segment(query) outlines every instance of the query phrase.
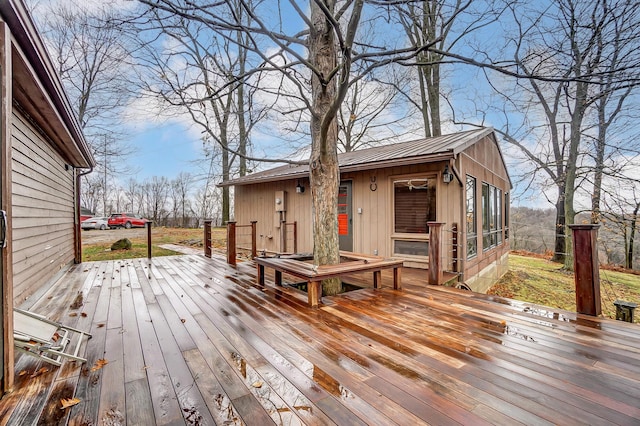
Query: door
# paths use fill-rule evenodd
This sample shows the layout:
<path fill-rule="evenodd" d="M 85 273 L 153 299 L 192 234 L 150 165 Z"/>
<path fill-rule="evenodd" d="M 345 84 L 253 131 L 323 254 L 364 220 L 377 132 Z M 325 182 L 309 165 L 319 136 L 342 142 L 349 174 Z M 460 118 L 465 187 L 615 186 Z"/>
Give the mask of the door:
<path fill-rule="evenodd" d="M 353 251 L 353 234 L 352 211 L 352 181 L 343 181 L 340 182 L 337 205 L 338 209 L 338 223 L 339 245 L 340 250 L 349 251 Z"/>

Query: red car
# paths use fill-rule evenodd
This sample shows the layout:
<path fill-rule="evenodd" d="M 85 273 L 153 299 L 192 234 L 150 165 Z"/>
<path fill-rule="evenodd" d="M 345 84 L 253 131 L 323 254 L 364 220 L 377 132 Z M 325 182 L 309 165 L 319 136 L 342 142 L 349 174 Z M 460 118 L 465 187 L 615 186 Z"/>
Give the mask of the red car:
<path fill-rule="evenodd" d="M 148 220 L 144 218 L 139 215 L 131 213 L 115 213 L 110 216 L 108 220 L 108 224 L 110 228 L 123 227 L 127 229 L 134 227 L 145 227 Z"/>

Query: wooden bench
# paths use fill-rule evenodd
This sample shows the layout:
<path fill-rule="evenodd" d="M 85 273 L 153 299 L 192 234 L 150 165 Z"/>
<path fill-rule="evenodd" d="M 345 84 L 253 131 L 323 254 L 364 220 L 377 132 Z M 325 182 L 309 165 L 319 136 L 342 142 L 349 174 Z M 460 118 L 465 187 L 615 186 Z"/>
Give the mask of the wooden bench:
<path fill-rule="evenodd" d="M 341 252 L 341 256 L 357 260 L 345 262 L 339 264 L 315 266 L 297 259 L 293 256 L 281 257 L 258 257 L 254 259 L 257 266 L 257 280 L 259 285 L 264 286 L 265 267 L 275 269 L 275 284 L 281 286 L 283 273 L 302 279 L 307 283 L 308 303 L 310 307 L 317 307 L 321 298 L 322 289 L 321 282 L 326 279 L 333 278 L 352 273 L 365 272 L 373 272 L 373 282 L 374 288 L 380 288 L 382 281 L 380 272 L 384 269 L 393 269 L 394 282 L 393 288 L 397 290 L 401 289 L 401 269 L 403 265 L 403 260 L 395 260 L 350 253 Z"/>

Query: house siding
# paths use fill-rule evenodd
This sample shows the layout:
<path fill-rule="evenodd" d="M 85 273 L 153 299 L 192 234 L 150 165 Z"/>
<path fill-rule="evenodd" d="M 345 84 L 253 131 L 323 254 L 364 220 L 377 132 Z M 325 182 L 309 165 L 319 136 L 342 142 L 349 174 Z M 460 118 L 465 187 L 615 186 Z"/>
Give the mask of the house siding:
<path fill-rule="evenodd" d="M 508 265 L 509 241 L 504 238 L 504 226 L 502 244 L 484 251 L 482 246 L 481 183 L 486 182 L 502 190 L 503 194 L 510 191 L 510 181 L 499 150 L 492 136 L 488 135 L 464 149 L 453 161 L 462 183 L 456 177 L 449 184 L 443 183 L 442 172 L 449 160 L 341 173 L 341 181 L 352 181 L 353 252 L 405 259 L 405 267 L 428 268 L 428 257 L 394 256 L 393 247 L 394 238 L 393 181 L 397 178 L 409 178 L 413 176 L 427 176 L 436 178 L 436 221 L 444 223 L 442 230 L 442 260 L 445 270 L 461 273 L 461 278 L 475 291 L 485 292 L 490 285 L 505 272 Z M 298 179 L 240 185 L 235 185 L 235 218 L 239 225 L 248 225 L 250 221 L 257 220 L 257 251 L 280 252 L 280 232 L 276 225 L 275 198 L 276 191 L 286 191 L 286 222 L 298 222 L 298 252 L 313 252 L 311 197 L 308 179 L 300 179 L 306 189 L 302 194 L 294 192 Z M 477 207 L 478 253 L 471 259 L 466 259 L 466 204 L 465 181 L 467 173 L 477 179 L 476 192 Z M 238 231 L 239 246 L 249 247 L 248 229 Z M 453 237 L 454 226 L 458 231 L 457 258 L 454 251 Z M 292 246 L 288 245 L 286 251 L 292 251 Z"/>
<path fill-rule="evenodd" d="M 12 245 L 14 281 L 14 303 L 17 305 L 23 302 L 61 269 L 73 261 L 74 253 L 74 172 L 65 170 L 65 162 L 61 157 L 27 120 L 20 112 L 14 110 L 12 117 L 12 156 L 11 160 L 12 176 L 12 213 L 11 224 L 13 236 Z"/>

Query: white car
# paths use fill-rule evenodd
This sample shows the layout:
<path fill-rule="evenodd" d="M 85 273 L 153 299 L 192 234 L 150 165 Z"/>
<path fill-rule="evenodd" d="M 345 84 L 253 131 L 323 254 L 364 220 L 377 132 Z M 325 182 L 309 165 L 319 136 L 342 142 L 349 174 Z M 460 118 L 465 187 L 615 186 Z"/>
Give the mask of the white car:
<path fill-rule="evenodd" d="M 81 228 L 85 230 L 96 229 L 100 230 L 104 230 L 109 229 L 108 222 L 108 217 L 94 217 L 84 220 L 86 221 L 81 222 Z"/>

